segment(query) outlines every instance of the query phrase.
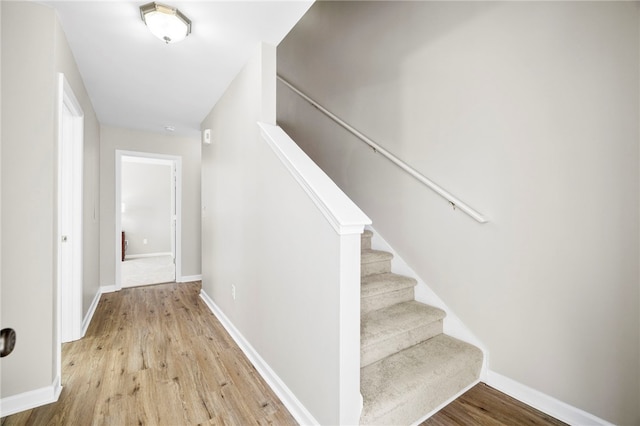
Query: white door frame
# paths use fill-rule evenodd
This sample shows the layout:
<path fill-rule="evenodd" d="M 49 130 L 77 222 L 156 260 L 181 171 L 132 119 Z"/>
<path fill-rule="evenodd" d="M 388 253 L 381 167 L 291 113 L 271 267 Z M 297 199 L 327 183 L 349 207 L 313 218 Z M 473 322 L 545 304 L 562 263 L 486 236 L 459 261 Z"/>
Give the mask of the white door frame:
<path fill-rule="evenodd" d="M 175 183 L 175 274 L 176 282 L 180 282 L 182 278 L 181 264 L 182 262 L 181 247 L 182 235 L 182 218 L 181 214 L 182 208 L 182 156 L 177 156 L 153 153 L 121 150 L 116 150 L 115 157 L 115 266 L 115 291 L 122 290 L 121 272 L 122 254 L 121 237 L 122 233 L 121 212 L 121 166 L 123 157 L 137 157 L 149 159 L 164 160 L 172 161 L 174 165 Z"/>
<path fill-rule="evenodd" d="M 61 368 L 61 343 L 76 340 L 82 338 L 83 244 L 83 151 L 84 115 L 80 105 L 64 75 L 58 73 L 58 103 L 57 108 L 58 124 L 57 217 L 56 245 L 57 249 L 57 309 L 58 331 L 58 367 Z"/>

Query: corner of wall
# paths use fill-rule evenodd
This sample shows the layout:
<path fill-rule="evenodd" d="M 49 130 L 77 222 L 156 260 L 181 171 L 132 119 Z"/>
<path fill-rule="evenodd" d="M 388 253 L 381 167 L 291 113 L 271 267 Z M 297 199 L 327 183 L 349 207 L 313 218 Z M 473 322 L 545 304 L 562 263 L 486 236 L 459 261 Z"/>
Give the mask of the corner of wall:
<path fill-rule="evenodd" d="M 205 290 L 201 290 L 200 297 L 208 308 L 216 317 L 261 376 L 286 407 L 294 418 L 302 425 L 318 425 L 320 424 L 284 382 L 262 357 L 251 344 L 236 327 L 233 323 L 216 304 L 211 297 L 207 294 Z"/>

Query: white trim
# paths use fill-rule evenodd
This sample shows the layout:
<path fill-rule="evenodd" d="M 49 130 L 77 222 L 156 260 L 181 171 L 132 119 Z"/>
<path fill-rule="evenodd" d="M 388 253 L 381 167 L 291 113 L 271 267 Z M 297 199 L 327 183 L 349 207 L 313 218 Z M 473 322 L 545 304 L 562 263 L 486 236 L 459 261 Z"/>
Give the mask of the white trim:
<path fill-rule="evenodd" d="M 114 285 L 110 285 L 106 286 L 101 286 L 100 289 L 100 294 L 110 293 L 119 291 L 119 289 Z"/>
<path fill-rule="evenodd" d="M 280 127 L 258 122 L 262 136 L 283 164 L 304 190 L 339 235 L 354 234 L 361 234 L 365 225 L 372 222 L 303 151 Z"/>
<path fill-rule="evenodd" d="M 574 425 L 588 426 L 593 425 L 602 425 L 611 426 L 611 423 L 598 417 L 541 392 L 531 388 L 514 380 L 493 371 L 488 370 L 486 384 L 522 402 L 562 421 L 569 424 Z"/>
<path fill-rule="evenodd" d="M 176 282 L 183 283 L 197 281 L 202 281 L 202 276 L 201 274 L 199 275 L 183 276 Z"/>
<path fill-rule="evenodd" d="M 115 291 L 122 289 L 121 278 L 122 249 L 120 240 L 121 240 L 122 225 L 121 220 L 121 165 L 125 157 L 139 157 L 131 161 L 152 161 L 156 160 L 172 162 L 175 166 L 175 207 L 176 211 L 175 218 L 175 280 L 180 279 L 182 272 L 182 178 L 182 156 L 122 150 L 117 149 L 115 152 L 115 203 L 114 207 L 115 223 Z"/>
<path fill-rule="evenodd" d="M 201 290 L 200 297 L 210 309 L 256 369 L 261 376 L 283 403 L 299 424 L 304 425 L 318 425 L 319 423 L 286 385 L 269 366 L 267 363 L 235 327 L 222 311 L 206 293 L 204 290 Z"/>
<path fill-rule="evenodd" d="M 394 273 L 411 277 L 417 280 L 415 291 L 415 300 L 444 310 L 447 314 L 443 322 L 443 332 L 446 334 L 471 344 L 481 349 L 484 355 L 482 368 L 480 376 L 483 380 L 488 369 L 489 361 L 489 352 L 487 348 L 466 326 L 460 319 L 447 305 L 419 276 L 386 241 L 372 226 L 366 227 L 373 232 L 372 241 L 372 248 L 389 252 L 393 254 L 392 265 L 392 269 Z"/>
<path fill-rule="evenodd" d="M 62 389 L 60 382 L 60 376 L 57 376 L 51 385 L 0 399 L 0 416 L 3 417 L 48 404 L 52 403 L 57 401 Z"/>
<path fill-rule="evenodd" d="M 361 306 L 361 235 L 342 235 L 339 239 L 339 263 L 340 267 L 339 280 L 339 354 L 338 362 L 339 372 L 339 413 L 338 422 L 342 425 L 349 425 L 358 424 L 362 413 L 363 399 L 361 392 L 361 359 L 360 355 L 361 349 Z"/>
<path fill-rule="evenodd" d="M 135 156 L 127 156 L 121 161 L 128 163 L 147 164 L 173 166 L 173 161 L 168 159 L 160 158 L 141 157 Z"/>
<path fill-rule="evenodd" d="M 102 291 L 102 287 L 100 287 L 93 300 L 83 320 L 82 325 L 82 331 L 81 335 L 84 337 L 90 324 L 95 312 L 101 297 Z"/>
<path fill-rule="evenodd" d="M 436 407 L 436 408 L 413 423 L 412 426 L 416 426 L 419 425 L 434 415 L 448 405 L 468 391 L 479 383 L 480 383 L 480 380 L 477 380 L 472 383 Z"/>
<path fill-rule="evenodd" d="M 125 255 L 125 260 L 127 259 L 146 258 L 162 256 L 172 256 L 172 252 L 160 252 L 156 253 L 141 254 L 133 255 Z"/>

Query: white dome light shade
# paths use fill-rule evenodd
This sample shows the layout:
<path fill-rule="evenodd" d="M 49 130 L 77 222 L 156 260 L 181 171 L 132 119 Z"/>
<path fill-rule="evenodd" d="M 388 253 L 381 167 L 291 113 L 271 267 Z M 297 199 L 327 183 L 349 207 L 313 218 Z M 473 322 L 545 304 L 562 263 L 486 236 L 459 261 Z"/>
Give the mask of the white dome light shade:
<path fill-rule="evenodd" d="M 168 44 L 183 40 L 191 31 L 191 21 L 177 9 L 172 7 L 153 2 L 140 6 L 141 17 L 153 35 Z"/>

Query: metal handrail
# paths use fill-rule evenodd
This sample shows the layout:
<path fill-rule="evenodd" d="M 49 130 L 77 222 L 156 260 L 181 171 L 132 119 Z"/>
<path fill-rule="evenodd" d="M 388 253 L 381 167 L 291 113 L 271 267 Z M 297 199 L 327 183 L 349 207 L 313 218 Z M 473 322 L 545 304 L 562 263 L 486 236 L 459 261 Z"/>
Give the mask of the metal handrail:
<path fill-rule="evenodd" d="M 383 156 L 448 201 L 454 209 L 459 209 L 480 223 L 487 223 L 488 221 L 484 216 L 457 198 L 428 178 L 423 175 L 390 152 L 344 121 L 302 92 L 278 74 L 277 78 L 290 89 L 348 131 L 371 147 L 375 152 L 383 155 Z"/>

